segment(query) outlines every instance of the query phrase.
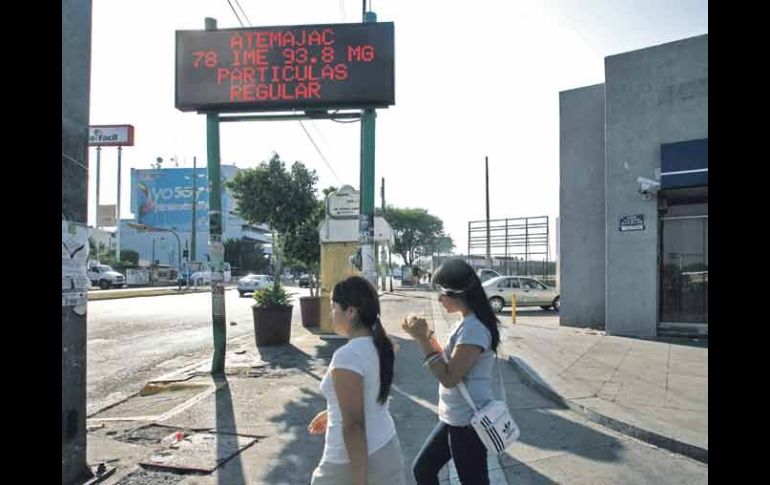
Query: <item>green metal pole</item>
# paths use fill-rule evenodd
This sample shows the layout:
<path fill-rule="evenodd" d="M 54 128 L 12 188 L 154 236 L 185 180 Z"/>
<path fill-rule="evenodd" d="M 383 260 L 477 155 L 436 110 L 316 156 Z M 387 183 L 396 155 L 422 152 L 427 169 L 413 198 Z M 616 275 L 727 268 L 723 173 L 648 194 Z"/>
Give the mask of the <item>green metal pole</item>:
<path fill-rule="evenodd" d="M 221 187 L 220 164 L 219 113 L 215 112 L 206 114 L 207 134 L 207 145 L 209 192 L 209 211 L 210 225 L 209 250 L 211 266 L 212 321 L 213 325 L 214 353 L 212 360 L 212 374 L 220 374 L 224 372 L 225 366 L 226 338 L 224 286 L 224 250 L 222 238 Z M 218 29 L 216 19 L 205 18 L 205 30 L 210 31 Z"/>
<path fill-rule="evenodd" d="M 359 231 L 359 240 L 361 248 L 362 264 L 362 272 L 364 277 L 376 287 L 376 257 L 374 243 L 374 207 L 375 195 L 374 191 L 375 161 L 375 125 L 376 113 L 373 108 L 367 108 L 362 111 L 361 135 L 360 204 Z M 376 14 L 370 11 L 364 13 L 364 23 L 376 23 Z"/>

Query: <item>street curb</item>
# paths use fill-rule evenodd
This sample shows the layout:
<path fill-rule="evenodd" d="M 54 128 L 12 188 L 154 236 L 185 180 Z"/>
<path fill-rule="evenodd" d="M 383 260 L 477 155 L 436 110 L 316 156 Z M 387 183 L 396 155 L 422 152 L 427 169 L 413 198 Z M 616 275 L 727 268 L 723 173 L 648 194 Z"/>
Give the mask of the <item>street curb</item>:
<path fill-rule="evenodd" d="M 619 420 L 598 412 L 571 399 L 564 398 L 550 386 L 528 365 L 521 359 L 510 355 L 507 360 L 522 373 L 527 383 L 545 397 L 564 407 L 568 408 L 593 422 L 609 428 L 626 435 L 667 450 L 696 460 L 708 465 L 708 449 L 704 448 L 670 437 L 659 434 Z"/>
<path fill-rule="evenodd" d="M 118 299 L 159 296 L 176 295 L 182 295 L 194 293 L 199 293 L 210 292 L 210 287 L 200 289 L 180 291 L 175 289 L 160 289 L 156 291 L 147 291 L 135 292 L 127 291 L 120 293 L 103 294 L 99 293 L 88 293 L 88 301 L 94 301 Z"/>

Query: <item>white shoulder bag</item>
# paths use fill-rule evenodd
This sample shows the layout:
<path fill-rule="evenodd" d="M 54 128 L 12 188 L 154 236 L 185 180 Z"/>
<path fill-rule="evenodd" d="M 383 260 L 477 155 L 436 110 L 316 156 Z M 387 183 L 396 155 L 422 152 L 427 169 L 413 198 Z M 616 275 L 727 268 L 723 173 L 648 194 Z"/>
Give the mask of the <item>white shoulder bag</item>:
<path fill-rule="evenodd" d="M 497 357 L 495 357 L 503 400 L 493 400 L 481 409 L 477 409 L 463 381 L 458 384 L 459 390 L 470 406 L 475 412 L 471 419 L 471 424 L 482 442 L 490 453 L 499 454 L 519 438 L 520 430 L 507 408 L 507 397 Z"/>

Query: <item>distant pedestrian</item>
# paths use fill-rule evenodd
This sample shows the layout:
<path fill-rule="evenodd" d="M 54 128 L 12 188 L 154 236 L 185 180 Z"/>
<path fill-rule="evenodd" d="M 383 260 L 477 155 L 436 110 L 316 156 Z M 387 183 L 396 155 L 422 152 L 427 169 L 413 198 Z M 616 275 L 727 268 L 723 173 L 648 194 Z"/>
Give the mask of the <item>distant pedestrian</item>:
<path fill-rule="evenodd" d="M 432 281 L 439 291 L 439 300 L 448 313 L 461 313 L 462 317 L 453 328 L 443 348 L 436 340 L 425 319 L 416 317 L 405 319 L 402 326 L 417 342 L 425 355 L 424 364 L 439 382 L 439 422 L 424 443 L 413 464 L 413 473 L 418 485 L 439 485 L 438 472 L 452 457 L 460 480 L 463 485 L 489 485 L 487 465 L 487 449 L 470 423 L 475 411 L 463 397 L 457 386 L 460 382 L 464 383 L 476 407 L 480 409 L 493 399 L 492 372 L 496 350 L 500 340 L 497 319 L 484 292 L 481 282 L 471 266 L 459 259 L 449 259 L 437 271 Z"/>
<path fill-rule="evenodd" d="M 311 434 L 325 433 L 325 444 L 322 459 L 312 475 L 311 485 L 404 485 L 404 464 L 400 445 L 389 409 L 388 396 L 393 379 L 394 347 L 380 320 L 380 306 L 377 291 L 364 277 L 352 276 L 334 286 L 331 296 L 333 331 L 351 339 L 335 352 L 320 387 L 327 400 L 327 409 L 319 413 L 307 427 Z"/>

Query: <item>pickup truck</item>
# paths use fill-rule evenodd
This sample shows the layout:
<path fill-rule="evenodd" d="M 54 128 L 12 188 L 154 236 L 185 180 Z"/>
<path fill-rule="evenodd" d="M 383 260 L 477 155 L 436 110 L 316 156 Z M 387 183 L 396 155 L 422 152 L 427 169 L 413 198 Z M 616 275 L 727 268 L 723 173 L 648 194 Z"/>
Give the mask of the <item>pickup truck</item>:
<path fill-rule="evenodd" d="M 124 275 L 114 270 L 111 266 L 102 264 L 89 266 L 87 273 L 89 280 L 93 286 L 98 286 L 103 289 L 111 288 L 123 288 L 126 284 L 126 279 Z"/>

